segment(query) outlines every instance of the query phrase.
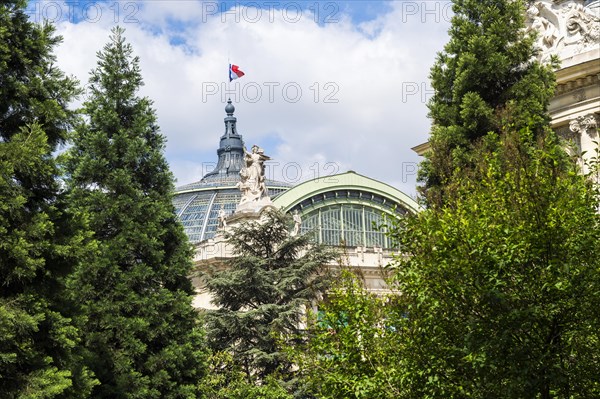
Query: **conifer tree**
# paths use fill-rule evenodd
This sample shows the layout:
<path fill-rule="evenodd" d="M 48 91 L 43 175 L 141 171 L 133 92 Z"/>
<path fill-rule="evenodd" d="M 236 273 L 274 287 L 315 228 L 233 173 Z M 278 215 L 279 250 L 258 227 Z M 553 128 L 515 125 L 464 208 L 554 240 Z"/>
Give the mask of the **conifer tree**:
<path fill-rule="evenodd" d="M 70 283 L 77 290 L 86 318 L 82 325 L 87 353 L 87 362 L 102 384 L 93 390 L 93 396 L 99 398 L 198 398 L 197 383 L 203 376 L 205 356 L 202 337 L 197 322 L 197 313 L 191 304 L 193 289 L 189 278 L 191 271 L 191 248 L 175 215 L 172 203 L 173 178 L 163 154 L 166 139 L 160 134 L 150 100 L 137 95 L 143 83 L 138 60 L 123 35 L 123 28 L 114 28 L 109 42 L 98 55 L 98 66 L 90 73 L 90 96 L 84 104 L 84 112 L 90 120 L 78 126 L 73 146 L 69 151 L 67 165 L 70 175 L 68 181 L 71 203 L 81 212 L 89 215 L 89 224 L 95 236 L 97 252 L 90 262 L 79 268 Z"/>
<path fill-rule="evenodd" d="M 213 296 L 213 302 L 219 309 L 206 314 L 207 335 L 211 348 L 217 352 L 226 352 L 230 354 L 234 363 L 247 377 L 248 381 L 259 382 L 276 373 L 284 373 L 283 380 L 291 380 L 292 363 L 285 354 L 282 345 L 300 337 L 302 316 L 305 309 L 320 298 L 330 285 L 332 277 L 326 264 L 335 258 L 335 253 L 320 245 L 312 244 L 310 234 L 291 236 L 288 231 L 290 219 L 280 211 L 269 210 L 264 213 L 264 221 L 244 223 L 226 234 L 236 256 L 227 263 L 225 269 L 208 271 L 205 275 L 207 289 Z"/>
<path fill-rule="evenodd" d="M 64 280 L 81 259 L 85 231 L 80 229 L 81 225 L 67 211 L 58 180 L 59 171 L 53 153 L 65 141 L 75 116 L 66 106 L 78 92 L 76 80 L 64 75 L 54 64 L 53 48 L 60 40 L 51 24 L 37 25 L 28 20 L 25 1 L 5 1 L 0 6 L 0 398 L 49 398 L 87 397 L 94 382 L 87 369 L 81 367 L 76 349 L 80 336 L 72 321 L 74 307 L 68 303 Z"/>
<path fill-rule="evenodd" d="M 442 204 L 445 193 L 450 188 L 452 175 L 456 172 L 463 173 L 471 166 L 472 148 L 475 143 L 490 132 L 498 133 L 507 128 L 518 131 L 526 127 L 536 136 L 542 133 L 549 120 L 546 110 L 555 86 L 553 70 L 558 64 L 554 61 L 548 65 L 542 65 L 535 59 L 534 35 L 526 30 L 524 1 L 520 0 L 455 0 L 453 7 L 454 14 L 449 32 L 450 39 L 432 67 L 430 77 L 434 94 L 428 105 L 432 122 L 430 141 L 431 149 L 421 166 L 420 178 L 425 184 L 423 191 L 427 204 L 431 206 Z"/>

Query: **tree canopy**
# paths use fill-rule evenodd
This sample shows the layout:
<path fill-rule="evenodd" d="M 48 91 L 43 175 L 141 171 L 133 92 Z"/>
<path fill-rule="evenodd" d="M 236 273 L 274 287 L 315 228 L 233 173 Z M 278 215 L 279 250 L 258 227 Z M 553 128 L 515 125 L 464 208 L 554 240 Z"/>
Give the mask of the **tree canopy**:
<path fill-rule="evenodd" d="M 143 83 L 138 60 L 123 35 L 123 28 L 113 29 L 109 42 L 98 55 L 98 65 L 91 73 L 89 89 L 90 96 L 84 104 L 84 112 L 89 120 L 77 126 L 74 142 L 67 159 L 69 197 L 73 207 L 86 216 L 94 236 L 96 248 L 88 262 L 77 269 L 70 282 L 82 304 L 85 320 L 80 326 L 84 335 L 87 362 L 101 383 L 93 392 L 95 398 L 162 398 L 199 397 L 197 384 L 204 374 L 205 350 L 196 312 L 190 305 L 194 291 L 190 282 L 192 252 L 172 206 L 173 179 L 163 155 L 165 140 L 159 131 L 151 101 L 136 94 Z"/>
<path fill-rule="evenodd" d="M 477 141 L 491 132 L 498 134 L 509 129 L 515 131 L 527 128 L 536 136 L 543 133 L 549 122 L 547 107 L 554 93 L 555 81 L 553 70 L 557 63 L 542 65 L 536 60 L 535 33 L 525 30 L 525 6 L 522 0 L 454 0 L 453 5 L 454 14 L 449 32 L 450 40 L 438 55 L 429 75 L 435 93 L 428 104 L 432 126 L 429 143 L 431 148 L 420 168 L 420 179 L 425 183 L 422 189 L 426 203 L 431 207 L 443 203 L 445 192 L 451 188 L 451 178 L 454 172 L 462 173 L 471 166 L 472 147 Z"/>
<path fill-rule="evenodd" d="M 207 336 L 210 347 L 217 352 L 227 352 L 246 375 L 249 381 L 259 382 L 276 373 L 283 374 L 282 380 L 292 380 L 294 367 L 283 348 L 284 344 L 299 340 L 305 310 L 323 295 L 331 281 L 327 263 L 334 259 L 335 253 L 323 246 L 313 243 L 309 234 L 292 236 L 289 232 L 289 217 L 278 211 L 266 209 L 263 213 L 263 220 L 243 223 L 227 232 L 227 242 L 233 249 L 234 255 L 222 269 L 207 270 L 204 274 L 207 289 L 213 296 L 213 302 L 219 309 L 206 313 Z"/>
<path fill-rule="evenodd" d="M 427 210 L 399 224 L 395 234 L 406 257 L 398 260 L 395 273 L 396 286 L 406 301 L 406 369 L 411 391 L 425 397 L 585 398 L 598 396 L 600 392 L 597 370 L 600 365 L 599 315 L 597 309 L 600 302 L 600 277 L 598 196 L 590 181 L 571 163 L 552 131 L 532 144 L 531 134 L 527 130 L 486 137 L 486 143 L 474 153 L 476 176 L 462 178 L 453 198 L 442 208 Z"/>
<path fill-rule="evenodd" d="M 60 188 L 58 168 L 53 154 L 67 138 L 68 132 L 75 120 L 74 112 L 66 106 L 78 94 L 77 81 L 67 76 L 54 65 L 53 49 L 61 40 L 51 25 L 37 25 L 28 20 L 25 1 L 5 1 L 0 6 L 0 397 L 9 398 L 86 397 L 95 382 L 86 368 L 81 366 L 77 348 L 81 336 L 71 320 L 77 313 L 66 299 L 65 278 L 82 260 L 82 242 L 87 236 L 79 221 L 70 211 Z"/>
<path fill-rule="evenodd" d="M 317 311 L 309 314 L 308 331 L 308 340 L 288 348 L 300 370 L 301 377 L 305 382 L 309 392 L 319 398 L 330 399 L 350 397 L 360 399 L 394 399 L 406 397 L 406 386 L 401 382 L 405 371 L 403 367 L 404 341 L 403 333 L 405 312 L 400 302 L 404 299 L 396 292 L 381 294 L 372 293 L 365 287 L 363 278 L 349 268 L 345 268 L 330 290 L 325 300 L 319 304 Z"/>

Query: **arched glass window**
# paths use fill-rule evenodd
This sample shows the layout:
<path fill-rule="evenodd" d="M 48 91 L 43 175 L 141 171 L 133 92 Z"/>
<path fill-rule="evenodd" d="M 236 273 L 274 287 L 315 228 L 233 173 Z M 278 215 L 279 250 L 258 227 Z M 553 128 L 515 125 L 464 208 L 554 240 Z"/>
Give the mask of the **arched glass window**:
<path fill-rule="evenodd" d="M 381 210 L 365 205 L 339 203 L 307 211 L 302 217 L 302 233 L 314 232 L 316 239 L 321 243 L 329 245 L 335 245 L 378 247 L 386 248 L 390 247 L 389 240 L 378 227 L 385 223 L 386 219 Z"/>
<path fill-rule="evenodd" d="M 385 220 L 381 212 L 369 207 L 364 207 L 365 217 L 365 246 L 370 247 L 387 247 L 389 246 L 387 242 L 388 240 L 383 231 L 379 231 L 378 227 L 384 224 Z"/>

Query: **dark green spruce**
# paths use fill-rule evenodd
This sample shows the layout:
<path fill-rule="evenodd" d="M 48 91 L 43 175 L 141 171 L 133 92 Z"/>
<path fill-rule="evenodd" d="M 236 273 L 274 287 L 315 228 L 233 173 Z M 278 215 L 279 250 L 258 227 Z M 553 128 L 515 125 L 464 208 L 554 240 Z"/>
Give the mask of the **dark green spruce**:
<path fill-rule="evenodd" d="M 77 311 L 67 300 L 69 296 L 65 289 L 65 278 L 82 259 L 85 237 L 81 222 L 68 213 L 58 179 L 59 171 L 53 154 L 66 139 L 75 119 L 66 106 L 78 92 L 76 81 L 64 75 L 54 64 L 53 49 L 60 41 L 52 26 L 34 24 L 28 20 L 25 1 L 5 1 L 0 6 L 0 398 L 86 398 L 95 382 L 88 370 L 82 367 L 76 350 L 81 338 L 71 319 Z"/>
<path fill-rule="evenodd" d="M 98 65 L 91 73 L 88 98 L 83 107 L 88 121 L 77 126 L 73 147 L 68 152 L 67 168 L 69 172 L 68 187 L 72 204 L 79 212 L 86 215 L 97 246 L 94 256 L 78 270 L 70 282 L 83 306 L 85 319 L 82 325 L 87 363 L 102 383 L 91 393 L 94 398 L 200 398 L 197 386 L 204 374 L 205 360 L 204 342 L 191 301 L 194 291 L 190 281 L 192 251 L 172 207 L 173 178 L 163 154 L 166 139 L 160 134 L 151 100 L 137 95 L 143 83 L 138 58 L 134 57 L 131 45 L 126 42 L 121 28 L 114 28 L 108 44 L 98 54 Z"/>

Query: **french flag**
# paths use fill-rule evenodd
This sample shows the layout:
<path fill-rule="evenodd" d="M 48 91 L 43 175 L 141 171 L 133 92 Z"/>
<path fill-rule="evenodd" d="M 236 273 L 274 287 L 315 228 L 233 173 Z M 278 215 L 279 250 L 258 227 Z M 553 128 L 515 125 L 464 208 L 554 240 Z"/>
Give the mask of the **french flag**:
<path fill-rule="evenodd" d="M 237 65 L 229 64 L 229 78 L 230 82 L 235 79 L 239 78 L 245 75 L 244 72 L 241 71 Z"/>

